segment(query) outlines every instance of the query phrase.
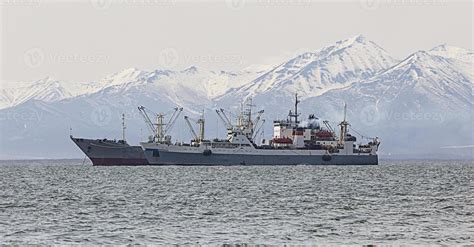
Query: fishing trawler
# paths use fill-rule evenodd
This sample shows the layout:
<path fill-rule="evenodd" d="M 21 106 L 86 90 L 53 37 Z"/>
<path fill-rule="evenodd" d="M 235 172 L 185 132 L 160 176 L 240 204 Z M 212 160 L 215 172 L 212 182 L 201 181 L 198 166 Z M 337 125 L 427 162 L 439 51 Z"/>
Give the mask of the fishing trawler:
<path fill-rule="evenodd" d="M 302 164 L 311 165 L 378 165 L 377 151 L 380 144 L 379 138 L 373 138 L 366 144 L 356 144 L 356 137 L 350 134 L 348 130 L 349 123 L 346 119 L 346 104 L 344 108 L 344 118 L 339 124 L 340 130 L 338 136 L 327 120 L 323 122 L 324 128 L 314 115 L 309 115 L 305 125 L 300 122 L 298 110 L 299 99 L 296 94 L 294 110 L 289 112 L 287 119 L 273 121 L 274 134 L 270 140 L 257 144 L 255 139 L 264 122 L 262 118 L 263 111 L 252 113 L 252 98 L 247 99 L 238 115 L 236 124 L 232 123 L 222 108 L 215 111 L 226 126 L 227 132 L 227 139 L 206 140 L 204 133 L 205 120 L 202 114 L 198 121 L 199 131 L 196 135 L 188 116 L 184 117 L 194 137 L 189 143 L 171 142 L 171 136 L 164 134 L 162 120 L 159 120 L 154 131 L 154 135 L 150 137 L 149 141 L 140 143 L 143 149 L 148 163 L 152 165 L 298 165 Z M 155 126 L 148 118 L 148 126 Z"/>

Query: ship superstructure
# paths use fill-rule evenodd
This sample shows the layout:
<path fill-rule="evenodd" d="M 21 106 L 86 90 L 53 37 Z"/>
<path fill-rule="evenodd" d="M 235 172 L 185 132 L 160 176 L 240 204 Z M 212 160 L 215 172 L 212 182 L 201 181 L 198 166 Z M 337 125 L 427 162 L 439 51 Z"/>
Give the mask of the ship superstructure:
<path fill-rule="evenodd" d="M 338 136 L 327 120 L 322 122 L 322 127 L 319 120 L 315 115 L 309 115 L 306 121 L 300 121 L 298 109 L 299 100 L 296 94 L 294 110 L 290 111 L 286 119 L 273 121 L 273 138 L 258 145 L 255 140 L 264 123 L 262 118 L 263 110 L 253 113 L 252 109 L 253 105 L 250 97 L 243 103 L 234 125 L 223 109 L 215 110 L 219 117 L 226 126 L 227 138 L 222 140 L 217 139 L 211 140 L 206 140 L 204 134 L 204 118 L 203 114 L 198 121 L 200 134 L 196 134 L 188 116 L 184 117 L 189 126 L 194 138 L 190 143 L 171 143 L 171 137 L 162 139 L 153 138 L 146 142 L 141 143 L 148 161 L 152 165 L 286 165 L 306 164 L 311 165 L 322 165 L 326 164 L 339 165 L 374 165 L 378 164 L 377 150 L 380 143 L 378 138 L 373 138 L 368 144 L 356 144 L 356 138 L 349 133 L 348 128 L 349 124 L 346 118 L 346 106 L 344 106 L 344 119 L 340 123 L 340 132 Z"/>

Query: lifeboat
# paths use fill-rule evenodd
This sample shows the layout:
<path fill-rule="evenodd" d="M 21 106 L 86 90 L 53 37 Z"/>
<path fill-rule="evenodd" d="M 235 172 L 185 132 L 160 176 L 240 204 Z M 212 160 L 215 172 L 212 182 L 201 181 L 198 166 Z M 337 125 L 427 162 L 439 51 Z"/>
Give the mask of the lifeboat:
<path fill-rule="evenodd" d="M 315 135 L 319 138 L 328 138 L 333 137 L 333 133 L 329 131 L 325 130 L 322 130 L 318 132 Z"/>
<path fill-rule="evenodd" d="M 291 144 L 293 143 L 292 139 L 285 137 L 281 137 L 283 138 L 275 138 L 273 139 L 273 143 L 280 144 Z"/>

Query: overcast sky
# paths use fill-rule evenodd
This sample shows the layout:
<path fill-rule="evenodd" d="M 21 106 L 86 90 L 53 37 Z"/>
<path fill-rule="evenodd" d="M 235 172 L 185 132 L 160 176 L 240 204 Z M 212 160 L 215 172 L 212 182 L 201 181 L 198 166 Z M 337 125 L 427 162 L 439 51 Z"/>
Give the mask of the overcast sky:
<path fill-rule="evenodd" d="M 397 58 L 403 58 L 418 50 L 426 50 L 443 43 L 472 49 L 473 5 L 471 1 L 425 0 L 361 0 L 335 3 L 311 0 L 234 0 L 193 3 L 174 0 L 104 0 L 63 3 L 41 0 L 1 0 L 1 78 L 3 82 L 22 81 L 31 81 L 50 76 L 56 79 L 68 81 L 92 81 L 100 79 L 107 75 L 131 67 L 147 70 L 162 68 L 183 69 L 192 65 L 213 70 L 238 70 L 257 65 L 273 65 L 299 52 L 316 50 L 335 41 L 361 34 L 380 45 Z"/>

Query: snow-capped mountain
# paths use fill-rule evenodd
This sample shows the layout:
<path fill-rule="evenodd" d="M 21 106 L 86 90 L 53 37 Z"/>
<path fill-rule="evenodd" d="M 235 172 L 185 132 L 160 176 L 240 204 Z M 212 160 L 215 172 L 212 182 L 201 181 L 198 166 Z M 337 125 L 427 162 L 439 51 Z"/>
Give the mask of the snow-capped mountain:
<path fill-rule="evenodd" d="M 451 46 L 447 44 L 442 44 L 430 50 L 429 53 L 435 55 L 444 57 L 450 59 L 457 64 L 458 68 L 462 70 L 464 74 L 469 75 L 472 83 L 474 76 L 474 54 L 473 52 L 463 48 Z"/>
<path fill-rule="evenodd" d="M 123 83 L 125 81 L 132 81 L 136 78 L 127 78 L 124 74 L 129 72 L 125 71 L 126 72 L 118 73 L 114 76 L 109 76 L 98 82 L 90 82 L 86 83 L 82 82 L 68 82 L 55 80 L 54 78 L 48 77 L 29 83 L 9 83 L 2 86 L 0 97 L 0 109 L 18 105 L 30 100 L 37 100 L 45 102 L 53 102 L 81 95 L 94 93 L 109 86 Z"/>
<path fill-rule="evenodd" d="M 299 92 L 303 98 L 318 96 L 332 89 L 342 88 L 362 79 L 366 79 L 383 70 L 395 64 L 397 60 L 393 58 L 383 49 L 373 42 L 360 35 L 336 43 L 314 52 L 307 52 L 297 56 L 279 65 L 252 81 L 241 87 L 236 89 L 234 93 L 243 98 L 249 96 L 265 94 L 283 94 L 287 95 L 295 92 Z"/>
<path fill-rule="evenodd" d="M 284 118 L 294 103 L 293 94 L 297 92 L 302 96 L 301 108 L 302 116 L 313 113 L 322 118 L 328 119 L 334 124 L 341 119 L 344 101 L 348 103 L 348 117 L 353 127 L 367 134 L 379 135 L 383 141 L 381 153 L 438 153 L 441 146 L 472 144 L 472 138 L 466 138 L 466 133 L 472 132 L 472 111 L 473 107 L 472 84 L 472 52 L 444 44 L 427 51 L 419 51 L 400 61 L 393 58 L 381 47 L 361 36 L 357 36 L 333 44 L 316 51 L 304 53 L 263 72 L 242 72 L 210 71 L 192 66 L 180 71 L 163 70 L 145 71 L 133 68 L 123 70 L 95 82 L 79 83 L 66 83 L 47 78 L 23 87 L 7 87 L 1 89 L 0 102 L 7 107 L 0 111 L 1 120 L 0 157 L 6 158 L 51 157 L 47 149 L 54 146 L 56 157 L 78 157 L 82 154 L 67 139 L 71 127 L 75 136 L 106 138 L 120 137 L 120 115 L 126 112 L 128 141 L 135 144 L 148 134 L 136 107 L 142 104 L 156 112 L 169 112 L 173 107 L 180 106 L 185 108 L 183 115 L 195 116 L 204 109 L 206 114 L 206 133 L 213 138 L 219 133 L 223 138 L 224 128 L 215 115 L 214 108 L 220 107 L 235 111 L 244 97 L 252 96 L 259 109 L 265 109 L 265 118 L 269 120 Z M 172 135 L 179 140 L 186 140 L 190 137 L 183 122 L 178 121 Z M 271 133 L 272 127 L 269 123 L 264 133 Z"/>
<path fill-rule="evenodd" d="M 368 80 L 361 82 L 339 90 L 333 90 L 328 92 L 320 97 L 311 99 L 310 100 L 318 101 L 322 107 L 332 106 L 337 109 L 346 102 L 350 102 L 355 109 L 362 109 L 365 107 L 372 107 L 376 110 L 382 112 L 388 112 L 388 110 L 395 110 L 400 113 L 414 111 L 420 111 L 429 112 L 433 111 L 446 112 L 456 112 L 462 109 L 469 109 L 473 103 L 473 98 L 471 90 L 472 82 L 466 74 L 459 71 L 457 64 L 447 58 L 431 54 L 425 51 L 418 51 L 394 66 Z M 327 109 L 323 112 L 333 112 L 335 111 Z"/>
<path fill-rule="evenodd" d="M 345 102 L 349 103 L 349 118 L 352 124 L 365 133 L 375 132 L 392 146 L 392 150 L 398 150 L 410 148 L 419 151 L 433 150 L 447 144 L 460 143 L 472 143 L 472 139 L 466 137 L 466 133 L 472 133 L 472 112 L 474 99 L 472 93 L 472 81 L 468 75 L 458 68 L 458 64 L 449 58 L 431 54 L 425 51 L 418 51 L 392 67 L 366 81 L 355 83 L 343 89 L 330 91 L 320 97 L 308 99 L 303 105 L 308 106 L 318 106 L 317 109 L 324 118 L 341 119 L 342 107 Z"/>
<path fill-rule="evenodd" d="M 40 100 L 46 102 L 51 102 L 71 97 L 73 96 L 70 91 L 65 88 L 62 83 L 58 81 L 48 77 L 28 84 L 23 84 L 18 87 L 5 87 L 1 89 L 0 102 L 0 109 L 13 106 L 18 105 L 32 99 Z"/>
<path fill-rule="evenodd" d="M 137 87 L 143 87 L 143 90 L 158 90 L 177 103 L 181 101 L 204 98 L 208 100 L 221 96 L 228 90 L 232 88 L 238 87 L 249 81 L 257 76 L 259 72 L 254 72 L 246 71 L 242 72 L 214 71 L 201 70 L 194 66 L 192 66 L 187 69 L 181 71 L 157 70 L 150 72 L 141 70 L 134 68 L 130 68 L 107 76 L 99 81 L 93 82 L 62 82 L 49 77 L 30 83 L 23 83 L 19 86 L 12 83 L 3 86 L 0 90 L 0 109 L 16 106 L 29 100 L 38 100 L 46 102 L 53 102 L 74 97 L 91 95 L 99 91 L 110 92 L 123 92 L 130 88 Z"/>

